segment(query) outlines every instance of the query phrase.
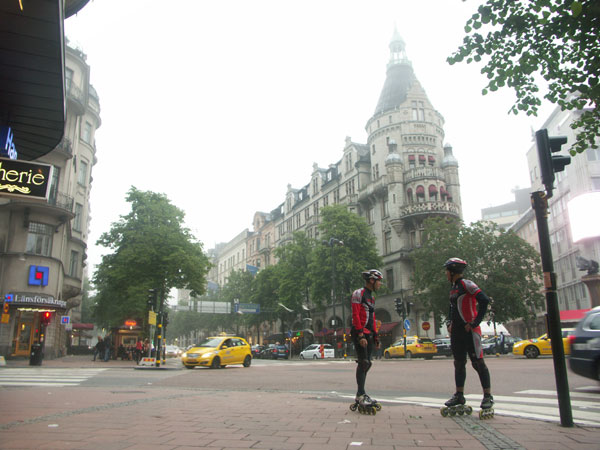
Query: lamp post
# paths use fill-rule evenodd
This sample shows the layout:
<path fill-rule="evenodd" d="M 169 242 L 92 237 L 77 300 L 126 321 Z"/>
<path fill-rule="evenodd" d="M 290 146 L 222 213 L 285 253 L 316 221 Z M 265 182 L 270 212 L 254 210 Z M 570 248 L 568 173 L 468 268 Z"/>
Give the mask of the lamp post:
<path fill-rule="evenodd" d="M 327 241 L 323 241 L 323 244 L 328 245 L 331 249 L 331 255 L 332 267 L 331 278 L 332 282 L 331 291 L 332 306 L 333 322 L 334 327 L 335 325 L 336 318 L 335 311 L 335 271 L 334 248 L 335 245 L 343 246 L 345 244 L 340 240 L 332 237 Z M 342 303 L 342 312 L 344 348 L 344 357 L 346 357 L 346 349 L 345 316 L 345 309 Z M 337 335 L 334 329 L 334 335 L 336 339 L 336 347 L 337 345 Z"/>

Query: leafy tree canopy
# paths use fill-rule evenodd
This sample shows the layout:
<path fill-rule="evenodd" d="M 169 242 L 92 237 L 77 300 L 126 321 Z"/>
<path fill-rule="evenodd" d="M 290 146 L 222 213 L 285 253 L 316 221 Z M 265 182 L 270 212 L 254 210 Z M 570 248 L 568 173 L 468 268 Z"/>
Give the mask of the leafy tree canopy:
<path fill-rule="evenodd" d="M 543 97 L 567 110 L 582 110 L 581 116 L 570 125 L 577 132 L 576 140 L 570 151 L 572 155 L 583 152 L 588 148 L 597 148 L 596 140 L 600 135 L 600 112 L 598 108 L 600 101 L 600 46 L 598 40 L 600 33 L 600 3 L 596 0 L 487 0 L 467 22 L 465 29 L 466 35 L 461 46 L 447 61 L 451 64 L 464 61 L 468 63 L 486 61 L 481 73 L 486 75 L 489 81 L 483 91 L 484 95 L 501 87 L 507 86 L 515 90 L 517 99 L 511 110 L 515 115 L 521 111 L 535 116 L 541 103 L 537 78 L 540 74 L 548 84 L 548 91 Z"/>
<path fill-rule="evenodd" d="M 447 316 L 449 307 L 448 298 L 450 285 L 445 276 L 444 262 L 451 257 L 459 257 L 467 261 L 468 266 L 463 277 L 473 280 L 487 295 L 493 299 L 497 322 L 502 322 L 523 317 L 526 321 L 535 316 L 535 309 L 542 305 L 540 256 L 533 247 L 513 233 L 500 230 L 497 225 L 491 222 L 477 222 L 469 226 L 464 226 L 462 222 L 436 218 L 426 220 L 424 230 L 426 239 L 422 246 L 412 253 L 414 272 L 412 280 L 416 299 L 429 307 L 438 318 Z"/>
<path fill-rule="evenodd" d="M 132 187 L 125 198 L 131 205 L 131 212 L 112 225 L 109 231 L 101 235 L 97 243 L 113 251 L 104 256 L 96 272 L 93 280 L 97 290 L 94 313 L 97 323 L 107 326 L 113 326 L 121 323 L 124 319 L 134 317 L 140 319 L 145 316 L 147 295 L 150 288 L 158 289 L 160 297 L 165 295 L 172 288 L 184 288 L 191 289 L 193 294 L 200 294 L 205 291 L 206 277 L 210 264 L 201 243 L 195 240 L 188 229 L 183 227 L 184 213 L 170 202 L 165 195 L 148 191 L 144 192 Z"/>
<path fill-rule="evenodd" d="M 332 274 L 332 267 L 335 266 L 335 292 L 345 301 L 353 290 L 363 286 L 364 282 L 361 276 L 361 272 L 375 268 L 382 269 L 383 262 L 377 251 L 375 236 L 364 218 L 348 210 L 345 205 L 333 205 L 321 209 L 322 221 L 319 226 L 319 235 L 323 240 L 316 243 L 313 260 L 311 264 L 313 301 L 329 304 L 331 300 Z M 331 247 L 327 244 L 331 237 L 342 241 L 344 245 L 335 245 Z"/>

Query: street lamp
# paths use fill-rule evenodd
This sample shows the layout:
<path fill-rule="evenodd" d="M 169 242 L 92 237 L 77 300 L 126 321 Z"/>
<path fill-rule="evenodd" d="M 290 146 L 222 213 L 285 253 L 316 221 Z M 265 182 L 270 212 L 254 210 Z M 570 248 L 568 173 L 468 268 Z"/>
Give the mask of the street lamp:
<path fill-rule="evenodd" d="M 335 312 L 335 271 L 334 248 L 335 245 L 343 246 L 345 244 L 340 240 L 332 237 L 327 241 L 323 241 L 323 245 L 328 245 L 331 249 L 332 273 L 331 277 L 332 281 L 331 294 L 332 303 L 333 325 L 335 326 L 336 317 Z M 344 348 L 344 358 L 346 355 L 345 317 L 345 308 L 342 303 L 342 312 Z M 337 336 L 334 330 L 334 336 L 336 336 L 336 346 L 337 344 Z"/>

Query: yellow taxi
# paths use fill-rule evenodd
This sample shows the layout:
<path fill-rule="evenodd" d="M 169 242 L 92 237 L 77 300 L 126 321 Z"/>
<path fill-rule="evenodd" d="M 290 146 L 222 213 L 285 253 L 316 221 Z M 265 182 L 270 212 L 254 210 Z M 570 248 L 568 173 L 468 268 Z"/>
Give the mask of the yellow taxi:
<path fill-rule="evenodd" d="M 541 355 L 552 355 L 551 340 L 548 338 L 547 333 L 535 339 L 523 340 L 514 343 L 512 351 L 514 355 L 520 356 L 524 356 L 527 358 L 536 358 Z M 562 329 L 562 338 L 565 355 L 570 355 L 571 349 L 569 336 L 573 333 L 574 329 L 568 328 L 570 329 Z"/>
<path fill-rule="evenodd" d="M 241 337 L 229 336 L 218 336 L 216 337 L 209 337 L 197 345 L 190 348 L 183 353 L 181 357 L 182 364 L 188 369 L 192 369 L 197 366 L 216 368 L 223 368 L 228 365 L 241 364 L 245 367 L 249 367 L 252 361 L 251 348 L 247 341 Z"/>
<path fill-rule="evenodd" d="M 415 357 L 422 357 L 426 359 L 432 359 L 437 352 L 436 346 L 430 338 L 412 336 L 406 338 L 406 357 L 404 351 L 404 339 L 402 338 L 389 347 L 384 350 L 384 355 L 385 359 L 404 357 L 408 359 Z"/>

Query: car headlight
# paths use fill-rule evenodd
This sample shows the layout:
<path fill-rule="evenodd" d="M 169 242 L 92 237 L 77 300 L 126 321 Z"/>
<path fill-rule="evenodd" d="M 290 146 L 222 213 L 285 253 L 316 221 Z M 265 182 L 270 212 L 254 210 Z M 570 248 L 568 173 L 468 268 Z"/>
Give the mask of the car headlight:
<path fill-rule="evenodd" d="M 184 352 L 182 355 L 182 357 L 187 357 L 187 352 Z"/>
<path fill-rule="evenodd" d="M 212 352 L 208 352 L 203 354 L 202 353 L 201 358 L 205 359 L 210 357 L 214 355 L 216 353 Z"/>

